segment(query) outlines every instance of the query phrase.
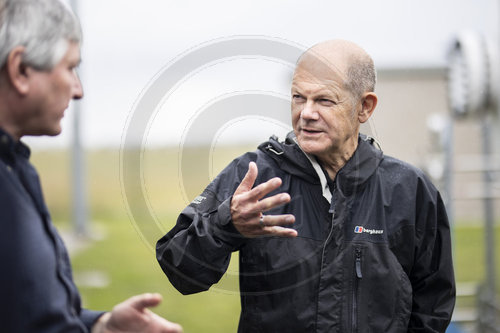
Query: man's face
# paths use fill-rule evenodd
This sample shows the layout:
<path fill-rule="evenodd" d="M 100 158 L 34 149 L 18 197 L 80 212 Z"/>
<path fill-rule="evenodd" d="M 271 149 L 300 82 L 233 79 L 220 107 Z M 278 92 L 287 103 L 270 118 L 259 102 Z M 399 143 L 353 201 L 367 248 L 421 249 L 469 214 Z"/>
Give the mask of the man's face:
<path fill-rule="evenodd" d="M 352 144 L 353 140 L 357 140 L 359 125 L 355 110 L 359 105 L 353 105 L 352 94 L 343 87 L 343 81 L 340 75 L 324 75 L 299 64 L 295 72 L 292 83 L 292 101 L 291 105 L 293 129 L 300 145 L 303 150 L 320 158 L 325 158 L 330 154 L 343 153 L 347 145 Z"/>
<path fill-rule="evenodd" d="M 24 114 L 24 118 L 23 135 L 58 135 L 61 131 L 61 127 L 60 123 L 68 106 L 71 99 L 80 99 L 83 95 L 82 87 L 76 72 L 76 68 L 79 64 L 80 60 L 80 48 L 78 43 L 70 43 L 66 53 L 59 63 L 51 71 L 39 71 L 31 68 L 32 91 L 30 96 L 31 100 L 29 111 Z"/>

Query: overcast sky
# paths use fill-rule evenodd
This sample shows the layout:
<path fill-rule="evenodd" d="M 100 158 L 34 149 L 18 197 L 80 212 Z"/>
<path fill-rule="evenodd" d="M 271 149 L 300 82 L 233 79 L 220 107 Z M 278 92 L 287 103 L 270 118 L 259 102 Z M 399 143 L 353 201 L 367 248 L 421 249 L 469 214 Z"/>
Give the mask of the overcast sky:
<path fill-rule="evenodd" d="M 85 95 L 82 105 L 82 139 L 86 147 L 119 147 L 128 121 L 134 107 L 158 76 L 191 51 L 237 36 L 252 36 L 305 47 L 327 39 L 340 38 L 352 40 L 367 50 L 373 57 L 378 68 L 446 67 L 446 51 L 452 39 L 460 30 L 471 29 L 484 33 L 499 44 L 498 26 L 500 10 L 498 0 L 412 0 L 294 1 L 287 0 L 229 1 L 101 0 L 86 0 L 79 3 L 78 14 L 81 20 L 84 35 L 81 72 Z M 289 87 L 287 80 L 291 70 L 289 64 L 263 57 L 238 57 L 209 64 L 200 68 L 176 85 L 175 90 L 167 91 L 161 105 L 153 114 L 144 140 L 152 144 L 178 144 L 195 116 L 214 101 L 236 92 L 263 91 L 287 97 Z M 28 139 L 29 145 L 42 147 L 68 147 L 71 141 L 73 113 L 69 109 L 63 121 L 63 134 L 56 138 Z M 256 127 L 269 131 L 274 126 L 286 130 L 282 125 L 249 117 L 248 122 L 235 121 L 221 129 L 220 138 Z"/>

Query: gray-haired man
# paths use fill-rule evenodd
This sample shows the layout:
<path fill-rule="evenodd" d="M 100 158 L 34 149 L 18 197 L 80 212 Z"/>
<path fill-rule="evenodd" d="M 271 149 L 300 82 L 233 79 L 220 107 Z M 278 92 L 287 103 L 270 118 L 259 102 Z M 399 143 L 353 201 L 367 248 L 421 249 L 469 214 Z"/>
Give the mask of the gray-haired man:
<path fill-rule="evenodd" d="M 75 70 L 80 61 L 80 45 L 81 33 L 79 23 L 71 11 L 59 0 L 0 0 L 0 234 L 0 260 L 2 267 L 0 278 L 0 331 L 8 332 L 181 332 L 181 327 L 158 316 L 146 308 L 160 304 L 161 296 L 157 294 L 145 294 L 133 297 L 119 304 L 110 312 L 99 312 L 82 309 L 78 290 L 73 282 L 69 260 L 65 247 L 52 223 L 42 195 L 37 173 L 29 161 L 30 149 L 19 140 L 26 135 L 57 135 L 61 132 L 60 121 L 71 99 L 80 99 L 83 95 L 81 84 Z"/>

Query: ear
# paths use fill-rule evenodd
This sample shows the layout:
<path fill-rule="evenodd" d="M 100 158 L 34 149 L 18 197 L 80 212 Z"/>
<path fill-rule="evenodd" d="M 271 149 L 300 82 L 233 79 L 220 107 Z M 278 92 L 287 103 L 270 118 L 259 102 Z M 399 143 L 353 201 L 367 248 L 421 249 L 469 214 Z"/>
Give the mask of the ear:
<path fill-rule="evenodd" d="M 365 123 L 370 118 L 374 111 L 376 107 L 378 100 L 378 98 L 376 94 L 372 92 L 369 92 L 364 94 L 362 98 L 362 106 L 361 110 L 358 115 L 358 119 L 360 123 Z"/>
<path fill-rule="evenodd" d="M 25 46 L 15 46 L 9 54 L 7 58 L 6 66 L 6 70 L 8 78 L 14 88 L 18 93 L 22 95 L 26 95 L 29 91 L 29 79 L 28 70 L 29 70 L 22 60 L 25 50 Z"/>

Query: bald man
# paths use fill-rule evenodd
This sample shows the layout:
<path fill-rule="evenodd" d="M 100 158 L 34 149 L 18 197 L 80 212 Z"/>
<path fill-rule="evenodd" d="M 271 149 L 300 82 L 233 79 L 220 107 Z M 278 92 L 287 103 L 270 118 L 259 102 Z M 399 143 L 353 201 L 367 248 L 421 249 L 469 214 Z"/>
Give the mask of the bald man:
<path fill-rule="evenodd" d="M 374 111 L 378 100 L 375 92 L 376 73 L 371 57 L 360 47 L 348 41 L 336 40 L 318 44 L 304 53 L 297 63 L 291 87 L 291 106 L 293 130 L 282 143 L 274 136 L 259 146 L 257 151 L 247 153 L 233 161 L 180 215 L 174 228 L 157 242 L 157 259 L 173 285 L 182 293 L 188 294 L 207 290 L 225 274 L 232 251 L 239 251 L 241 306 L 239 332 L 444 332 L 450 320 L 455 300 L 455 287 L 451 253 L 449 225 L 440 194 L 421 171 L 397 159 L 386 156 L 374 146 L 374 140 L 359 133 L 361 123 L 366 123 Z"/>

